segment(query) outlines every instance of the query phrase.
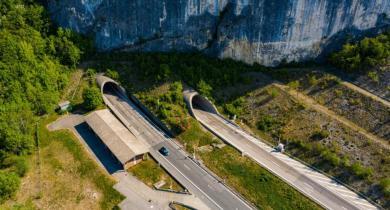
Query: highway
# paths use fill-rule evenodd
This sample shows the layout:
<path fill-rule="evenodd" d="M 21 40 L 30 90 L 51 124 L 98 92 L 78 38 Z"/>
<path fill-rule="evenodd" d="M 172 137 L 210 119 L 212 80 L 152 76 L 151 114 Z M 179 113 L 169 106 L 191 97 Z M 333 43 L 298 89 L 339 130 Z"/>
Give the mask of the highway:
<path fill-rule="evenodd" d="M 225 119 L 219 114 L 201 110 L 199 107 L 194 106 L 192 112 L 196 119 L 208 129 L 216 135 L 242 152 L 270 171 L 325 208 L 338 210 L 341 209 L 355 210 L 360 209 L 377 209 L 376 207 L 347 188 L 336 183 L 327 177 L 280 153 L 276 152 L 270 147 L 257 139 L 246 133 L 236 125 Z"/>
<path fill-rule="evenodd" d="M 251 206 L 221 183 L 213 176 L 206 172 L 207 171 L 189 157 L 187 153 L 179 146 L 151 120 L 147 116 L 147 115 L 126 96 L 122 93 L 108 85 L 103 92 L 103 97 L 107 105 L 129 130 L 138 138 L 145 140 L 150 146 L 150 153 L 159 163 L 164 168 L 180 183 L 193 194 L 198 197 L 211 209 L 225 209 L 240 210 L 253 209 Z M 163 156 L 157 151 L 163 146 L 168 148 L 171 153 L 167 156 Z"/>

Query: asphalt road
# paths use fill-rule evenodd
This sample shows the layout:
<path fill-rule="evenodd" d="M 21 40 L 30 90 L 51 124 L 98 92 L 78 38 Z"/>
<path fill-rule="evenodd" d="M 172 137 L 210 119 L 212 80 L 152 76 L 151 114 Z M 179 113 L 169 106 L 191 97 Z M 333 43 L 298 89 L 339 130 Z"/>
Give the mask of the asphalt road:
<path fill-rule="evenodd" d="M 239 210 L 254 209 L 246 203 L 246 202 L 231 191 L 214 177 L 208 173 L 199 165 L 196 162 L 189 158 L 185 151 L 173 142 L 173 140 L 154 124 L 134 103 L 117 91 L 111 89 L 103 94 L 106 99 L 111 103 L 110 108 L 130 131 L 139 138 L 144 140 L 151 146 L 150 153 L 172 176 L 193 194 L 201 199 L 211 209 L 226 209 Z M 168 148 L 171 153 L 167 156 L 163 156 L 157 151 L 163 146 Z"/>
<path fill-rule="evenodd" d="M 271 154 L 272 150 L 267 150 L 257 144 L 259 141 L 246 134 L 238 127 L 218 115 L 198 109 L 194 108 L 193 112 L 197 119 L 207 128 L 215 134 L 253 159 L 261 165 L 266 168 L 297 189 L 326 208 L 338 210 L 341 209 L 355 210 L 360 209 L 376 209 L 376 207 L 342 186 L 335 186 L 341 188 L 348 193 L 349 198 L 342 196 L 336 191 L 331 189 L 324 184 L 322 184 L 310 178 L 304 173 L 298 170 L 284 161 Z"/>

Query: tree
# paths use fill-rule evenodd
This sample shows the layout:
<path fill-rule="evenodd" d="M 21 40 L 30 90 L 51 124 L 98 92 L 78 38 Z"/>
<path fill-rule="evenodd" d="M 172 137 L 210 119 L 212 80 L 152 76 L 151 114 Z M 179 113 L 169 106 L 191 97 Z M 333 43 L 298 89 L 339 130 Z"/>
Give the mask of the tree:
<path fill-rule="evenodd" d="M 171 70 L 168 64 L 161 64 L 159 68 L 159 71 L 157 75 L 157 79 L 158 81 L 162 80 L 166 80 L 170 77 L 171 73 Z"/>
<path fill-rule="evenodd" d="M 100 106 L 103 102 L 99 88 L 95 87 L 92 87 L 85 89 L 83 93 L 84 107 L 88 110 L 93 110 Z"/>
<path fill-rule="evenodd" d="M 212 87 L 203 80 L 200 80 L 197 85 L 197 88 L 200 94 L 207 97 L 211 98 L 211 93 L 213 89 Z"/>
<path fill-rule="evenodd" d="M 112 78 L 113 80 L 117 80 L 119 79 L 119 75 L 117 71 L 109 69 L 107 69 L 107 71 L 105 73 L 106 76 Z"/>
<path fill-rule="evenodd" d="M 10 198 L 14 196 L 20 185 L 20 179 L 16 174 L 11 172 L 11 173 L 3 171 L 0 171 L 0 201 L 1 203 Z"/>

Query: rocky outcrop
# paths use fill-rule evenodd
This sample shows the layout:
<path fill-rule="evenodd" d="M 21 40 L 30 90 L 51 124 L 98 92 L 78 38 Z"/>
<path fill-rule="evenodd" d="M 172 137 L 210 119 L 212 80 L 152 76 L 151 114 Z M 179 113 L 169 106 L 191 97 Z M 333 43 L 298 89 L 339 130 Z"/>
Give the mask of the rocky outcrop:
<path fill-rule="evenodd" d="M 174 50 L 183 51 L 200 50 L 221 57 L 228 57 L 251 63 L 256 62 L 266 65 L 275 65 L 282 61 L 299 61 L 315 58 L 340 44 L 340 39 L 351 36 L 358 36 L 369 31 L 376 31 L 390 26 L 390 0 L 146 0 L 51 0 L 48 5 L 52 18 L 61 26 L 71 28 L 81 33 L 92 34 L 98 47 L 102 50 L 119 49 L 153 51 L 165 51 Z"/>

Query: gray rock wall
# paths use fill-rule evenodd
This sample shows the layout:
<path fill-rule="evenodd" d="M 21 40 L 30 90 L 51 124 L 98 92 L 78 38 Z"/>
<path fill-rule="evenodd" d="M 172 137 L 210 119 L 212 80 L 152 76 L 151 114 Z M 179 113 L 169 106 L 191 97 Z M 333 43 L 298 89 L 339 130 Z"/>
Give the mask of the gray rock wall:
<path fill-rule="evenodd" d="M 300 61 L 315 58 L 330 46 L 337 46 L 331 42 L 337 42 L 336 37 L 344 37 L 348 35 L 359 35 L 367 31 L 385 28 L 390 25 L 390 0 L 51 0 L 48 6 L 54 20 L 61 26 L 71 28 L 79 32 L 94 35 L 98 48 L 105 50 L 121 48 L 130 50 L 139 49 L 146 51 L 168 51 L 173 49 L 181 51 L 201 50 L 219 57 L 229 57 L 251 63 L 256 62 L 266 65 L 277 65 L 281 60 L 292 61 Z"/>

